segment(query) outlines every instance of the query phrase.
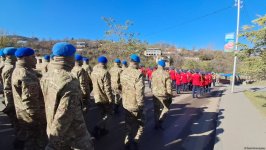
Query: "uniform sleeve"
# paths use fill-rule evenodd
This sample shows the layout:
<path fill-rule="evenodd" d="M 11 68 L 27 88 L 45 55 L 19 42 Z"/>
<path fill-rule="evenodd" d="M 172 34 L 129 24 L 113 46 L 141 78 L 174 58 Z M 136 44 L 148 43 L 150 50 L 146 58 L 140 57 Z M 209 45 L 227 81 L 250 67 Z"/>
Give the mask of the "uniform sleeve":
<path fill-rule="evenodd" d="M 87 71 L 86 73 L 88 80 L 89 91 L 90 89 L 89 94 L 92 92 L 93 88 L 92 80 L 90 75 Z"/>
<path fill-rule="evenodd" d="M 140 74 L 140 75 L 136 81 L 136 87 L 135 85 L 136 89 L 136 98 L 138 106 L 142 106 L 140 107 L 144 106 L 144 79 L 142 74 Z"/>
<path fill-rule="evenodd" d="M 3 89 L 5 100 L 6 106 L 9 107 L 7 106 L 12 105 L 14 104 L 13 100 L 12 89 L 11 81 L 13 69 L 12 69 L 8 71 L 3 74 L 3 82 L 4 80 L 3 86 L 4 88 Z"/>
<path fill-rule="evenodd" d="M 39 110 L 38 106 L 40 106 L 40 104 L 38 104 L 40 96 L 39 98 L 39 96 L 41 91 L 38 89 L 39 85 L 39 83 L 29 78 L 23 78 L 21 81 L 21 94 L 22 102 L 25 109 L 26 107 L 26 112 L 32 116 L 34 117 L 38 117 L 39 116 L 35 116 L 37 111 Z"/>
<path fill-rule="evenodd" d="M 113 98 L 112 99 L 113 95 L 112 97 L 111 81 L 111 77 L 109 73 L 108 71 L 104 77 L 104 81 L 103 79 L 104 84 L 104 88 L 106 95 L 108 98 L 109 102 L 112 102 Z"/>
<path fill-rule="evenodd" d="M 50 135 L 53 137 L 58 137 L 63 139 L 64 137 L 64 136 L 73 122 L 73 120 L 76 116 L 80 115 L 80 117 L 82 117 L 81 102 L 81 98 L 78 93 L 80 93 L 76 90 L 73 89 L 75 88 L 68 88 L 68 90 L 64 91 L 64 94 L 59 101 L 61 101 L 60 102 L 56 111 L 53 121 Z"/>
<path fill-rule="evenodd" d="M 85 71 L 86 70 L 82 70 L 79 75 L 78 79 L 79 79 L 80 86 L 82 91 L 82 98 L 87 98 L 89 94 L 90 90 L 89 88 L 89 84 L 88 84 L 89 82 L 87 74 Z"/>
<path fill-rule="evenodd" d="M 168 73 L 166 76 L 166 88 L 167 94 L 172 95 L 172 81 Z"/>

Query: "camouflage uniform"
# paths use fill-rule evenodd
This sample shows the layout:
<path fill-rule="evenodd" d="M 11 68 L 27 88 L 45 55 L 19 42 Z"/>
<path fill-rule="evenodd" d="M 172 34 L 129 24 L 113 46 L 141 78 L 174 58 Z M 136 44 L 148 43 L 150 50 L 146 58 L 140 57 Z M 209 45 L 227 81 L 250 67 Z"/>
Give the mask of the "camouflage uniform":
<path fill-rule="evenodd" d="M 127 144 L 133 142 L 138 142 L 140 138 L 143 133 L 144 127 L 144 117 L 143 113 L 144 99 L 144 79 L 142 73 L 137 69 L 137 65 L 133 64 L 135 63 L 130 63 L 130 66 L 123 71 L 120 78 L 122 87 L 122 103 L 125 110 L 126 111 L 125 116 L 126 133 L 125 144 Z M 137 131 L 137 133 L 133 132 Z"/>
<path fill-rule="evenodd" d="M 16 63 L 16 67 L 13 72 L 12 77 L 12 91 L 14 99 L 15 108 L 19 126 L 17 137 L 19 140 L 24 142 L 24 149 L 44 149 L 47 143 L 46 129 L 46 125 L 45 110 L 43 97 L 40 86 L 39 80 L 34 70 L 26 66 L 26 63 L 20 60 Z"/>
<path fill-rule="evenodd" d="M 161 123 L 166 112 L 167 113 L 169 111 L 169 107 L 171 103 L 172 92 L 171 85 L 171 79 L 168 72 L 166 72 L 163 68 L 159 66 L 157 70 L 153 72 L 152 76 L 152 80 L 151 83 L 153 96 L 154 108 L 154 115 L 156 126 L 156 127 L 160 127 L 160 123 Z"/>
<path fill-rule="evenodd" d="M 87 111 L 88 103 L 89 105 L 90 93 L 91 92 L 90 87 L 92 86 L 90 82 L 89 81 L 89 77 L 86 71 L 78 64 L 76 64 L 73 68 L 71 72 L 75 78 L 77 78 L 79 81 L 82 93 L 83 110 L 86 111 Z"/>
<path fill-rule="evenodd" d="M 4 67 L 4 60 L 5 59 L 1 58 L 2 59 L 0 65 L 0 93 L 3 93 L 3 82 L 1 74 L 2 74 L 2 71 Z"/>
<path fill-rule="evenodd" d="M 5 65 L 2 71 L 3 87 L 5 103 L 6 106 L 4 110 L 2 111 L 5 113 L 9 116 L 9 118 L 15 129 L 16 131 L 18 127 L 16 114 L 15 110 L 14 101 L 12 93 L 12 89 L 11 80 L 12 74 L 15 67 L 15 62 L 16 60 L 14 56 L 7 56 L 5 61 Z"/>
<path fill-rule="evenodd" d="M 101 129 L 102 130 L 106 130 L 106 126 L 108 123 L 112 114 L 112 110 L 111 105 L 112 99 L 111 80 L 109 72 L 107 70 L 106 66 L 103 64 L 99 63 L 94 67 L 91 75 L 93 86 L 93 93 L 95 101 L 101 112 L 101 119 L 97 124 L 95 130 Z"/>
<path fill-rule="evenodd" d="M 92 150 L 93 146 L 90 139 L 91 138 L 86 126 L 83 116 L 82 111 L 82 105 L 81 91 L 79 82 L 76 78 L 72 76 L 71 71 L 73 65 L 69 62 L 74 61 L 74 58 L 64 57 L 55 57 L 53 62 L 51 62 L 51 66 L 52 70 L 50 70 L 45 74 L 41 80 L 41 86 L 43 93 L 45 101 L 45 105 L 47 122 L 47 133 L 49 141 L 48 145 L 46 147 L 47 150 L 53 149 L 54 150 L 64 150 L 73 149 Z"/>
<path fill-rule="evenodd" d="M 82 68 L 84 68 L 85 71 L 88 72 L 89 76 L 91 76 L 92 69 L 90 65 L 85 63 L 83 63 Z"/>
<path fill-rule="evenodd" d="M 122 65 L 122 70 L 126 70 L 124 69 L 128 68 L 126 65 Z"/>
<path fill-rule="evenodd" d="M 88 77 L 90 88 L 90 93 L 93 89 L 91 77 L 92 69 L 90 65 L 88 64 L 83 63 L 82 68 L 88 73 L 89 79 Z"/>
<path fill-rule="evenodd" d="M 47 72 L 48 72 L 48 68 L 49 62 L 48 61 L 44 61 L 42 64 L 42 70 L 41 68 L 42 74 L 43 74 Z"/>
<path fill-rule="evenodd" d="M 109 70 L 109 72 L 111 76 L 111 86 L 114 97 L 114 102 L 116 106 L 116 108 L 118 107 L 121 102 L 121 89 L 120 76 L 122 72 L 122 70 L 119 64 L 115 63 L 114 62 L 114 66 Z"/>

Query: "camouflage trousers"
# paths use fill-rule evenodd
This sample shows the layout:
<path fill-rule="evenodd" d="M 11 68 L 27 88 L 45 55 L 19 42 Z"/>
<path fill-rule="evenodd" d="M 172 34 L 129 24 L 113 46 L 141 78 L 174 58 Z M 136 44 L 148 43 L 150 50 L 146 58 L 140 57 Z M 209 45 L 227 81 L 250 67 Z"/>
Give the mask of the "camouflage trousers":
<path fill-rule="evenodd" d="M 143 134 L 144 126 L 144 116 L 142 111 L 133 111 L 125 110 L 125 117 L 126 135 L 124 143 L 126 144 L 134 142 L 138 143 L 140 139 Z"/>
<path fill-rule="evenodd" d="M 67 137 L 62 138 L 64 139 L 60 139 L 57 137 L 49 137 L 50 140 L 51 138 L 51 142 L 49 142 L 45 148 L 45 150 L 94 150 L 94 147 L 92 142 L 91 141 L 90 136 L 82 136 L 74 139 L 70 139 Z M 66 142 L 67 141 L 69 142 Z"/>
<path fill-rule="evenodd" d="M 47 143 L 46 126 L 44 123 L 42 126 L 41 122 L 31 123 L 33 124 L 26 123 L 23 121 L 19 120 L 19 126 L 17 134 L 17 138 L 18 140 L 23 142 L 24 144 L 24 150 L 44 150 Z"/>
<path fill-rule="evenodd" d="M 97 122 L 96 126 L 103 129 L 106 129 L 107 125 L 109 122 L 113 113 L 112 106 L 111 104 L 107 103 L 98 103 L 95 105 L 97 105 L 100 111 L 100 115 L 101 119 Z"/>
<path fill-rule="evenodd" d="M 171 103 L 169 102 L 169 98 L 166 96 L 153 96 L 154 110 L 154 115 L 155 123 L 159 123 L 158 122 L 163 120 L 165 116 L 165 114 L 169 111 L 169 107 Z"/>

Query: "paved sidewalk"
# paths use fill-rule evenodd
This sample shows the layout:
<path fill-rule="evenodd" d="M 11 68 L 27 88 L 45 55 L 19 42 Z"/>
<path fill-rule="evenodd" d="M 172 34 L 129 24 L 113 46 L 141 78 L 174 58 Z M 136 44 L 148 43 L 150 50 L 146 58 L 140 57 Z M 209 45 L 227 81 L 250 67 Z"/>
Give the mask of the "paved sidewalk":
<path fill-rule="evenodd" d="M 227 90 L 222 97 L 220 104 L 220 111 L 217 122 L 216 135 L 216 143 L 214 147 L 215 150 L 236 150 L 251 149 L 255 149 L 266 150 L 266 117 L 262 116 L 262 115 L 249 100 L 244 94 L 242 89 L 249 90 L 251 89 L 246 89 L 240 86 L 235 88 L 235 94 L 230 93 L 230 87 L 227 88 Z"/>

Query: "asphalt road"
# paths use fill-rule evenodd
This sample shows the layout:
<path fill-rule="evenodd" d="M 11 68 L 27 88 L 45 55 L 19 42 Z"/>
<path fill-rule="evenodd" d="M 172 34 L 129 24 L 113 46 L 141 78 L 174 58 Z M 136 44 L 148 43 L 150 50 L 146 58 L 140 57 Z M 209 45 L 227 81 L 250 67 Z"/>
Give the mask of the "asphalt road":
<path fill-rule="evenodd" d="M 145 106 L 144 111 L 146 112 L 145 119 L 145 126 L 143 138 L 141 139 L 140 146 L 140 150 L 181 150 L 185 149 L 190 150 L 209 150 L 213 149 L 215 141 L 215 131 L 217 123 L 217 119 L 218 113 L 221 113 L 218 108 L 223 91 L 222 92 L 223 87 L 215 87 L 212 92 L 199 99 L 192 99 L 191 93 L 186 93 L 176 96 L 173 100 L 170 111 L 167 115 L 167 118 L 163 124 L 164 130 L 154 130 L 153 111 L 153 106 L 151 94 L 148 88 L 145 89 Z M 95 150 L 123 150 L 124 148 L 123 141 L 124 143 L 124 129 L 125 131 L 123 109 L 119 114 L 114 115 L 109 125 L 109 134 L 97 140 L 95 144 Z M 12 146 L 12 142 L 14 138 L 13 130 L 6 116 L 0 111 L 0 148 L 4 150 L 13 150 Z M 97 107 L 92 107 L 89 112 L 87 122 L 89 131 L 91 131 L 99 117 Z M 0 109 L 3 110 L 3 105 L 0 103 Z"/>

